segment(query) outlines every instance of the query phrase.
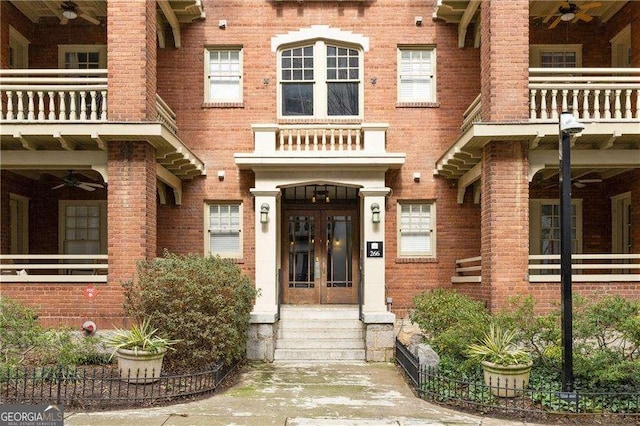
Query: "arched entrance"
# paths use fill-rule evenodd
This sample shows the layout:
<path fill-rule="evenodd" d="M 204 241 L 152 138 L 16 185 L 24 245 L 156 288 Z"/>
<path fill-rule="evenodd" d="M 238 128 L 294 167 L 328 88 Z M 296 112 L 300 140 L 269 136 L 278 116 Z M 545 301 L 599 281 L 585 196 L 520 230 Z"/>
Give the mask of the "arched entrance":
<path fill-rule="evenodd" d="M 282 286 L 283 304 L 358 304 L 358 288 L 360 284 L 359 235 L 358 189 L 352 187 L 315 184 L 284 188 L 282 194 Z"/>

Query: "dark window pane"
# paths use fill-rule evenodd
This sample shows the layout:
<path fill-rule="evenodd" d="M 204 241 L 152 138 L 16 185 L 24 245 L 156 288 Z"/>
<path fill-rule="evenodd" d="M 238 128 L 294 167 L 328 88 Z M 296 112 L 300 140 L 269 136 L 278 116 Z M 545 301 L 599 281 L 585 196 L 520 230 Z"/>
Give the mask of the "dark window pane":
<path fill-rule="evenodd" d="M 305 70 L 304 73 L 304 80 L 313 80 L 313 70 Z"/>
<path fill-rule="evenodd" d="M 291 80 L 292 75 L 290 70 L 282 70 L 282 79 L 285 80 Z"/>
<path fill-rule="evenodd" d="M 338 55 L 341 56 L 346 56 L 348 51 L 348 49 L 344 48 L 339 48 L 338 51 Z"/>
<path fill-rule="evenodd" d="M 347 69 L 340 69 L 339 68 L 338 77 L 340 80 L 344 80 L 347 79 Z"/>
<path fill-rule="evenodd" d="M 285 84 L 282 88 L 282 111 L 284 116 L 313 115 L 313 84 L 309 83 L 300 83 L 298 84 Z"/>
<path fill-rule="evenodd" d="M 349 72 L 349 79 L 355 80 L 358 79 L 358 69 L 350 69 Z"/>
<path fill-rule="evenodd" d="M 336 58 L 334 57 L 328 57 L 327 60 L 327 67 L 334 68 L 336 67 Z"/>
<path fill-rule="evenodd" d="M 292 50 L 285 50 L 284 52 L 283 50 L 282 56 L 285 57 L 291 57 L 292 52 L 290 51 Z"/>
<path fill-rule="evenodd" d="M 331 69 L 327 70 L 327 79 L 336 79 L 336 70 L 334 69 Z"/>
<path fill-rule="evenodd" d="M 313 68 L 313 58 L 304 58 L 304 67 L 307 68 Z"/>
<path fill-rule="evenodd" d="M 359 96 L 358 91 L 359 87 L 359 83 L 327 83 L 328 95 L 328 115 L 333 116 L 350 116 L 359 114 Z"/>
<path fill-rule="evenodd" d="M 282 61 L 282 67 L 285 68 L 291 68 L 291 63 L 292 63 L 290 58 L 283 58 Z"/>
<path fill-rule="evenodd" d="M 296 81 L 302 80 L 302 70 L 297 70 L 296 68 L 293 72 L 293 80 L 298 80 Z"/>
<path fill-rule="evenodd" d="M 353 68 L 355 68 L 359 66 L 358 62 L 359 58 L 357 56 L 353 56 L 349 58 L 349 66 Z"/>
<path fill-rule="evenodd" d="M 312 46 L 308 46 L 304 48 L 304 55 L 307 56 L 313 56 L 313 48 Z"/>
<path fill-rule="evenodd" d="M 302 68 L 302 58 L 294 58 L 293 61 L 293 67 L 296 68 Z"/>
<path fill-rule="evenodd" d="M 293 55 L 297 57 L 303 56 L 302 55 L 302 49 L 300 48 L 297 48 L 293 49 Z"/>
<path fill-rule="evenodd" d="M 335 56 L 336 54 L 336 47 L 332 46 L 327 46 L 327 55 L 330 56 Z"/>
<path fill-rule="evenodd" d="M 338 66 L 341 67 L 347 67 L 347 58 L 345 57 L 339 57 L 338 60 Z"/>

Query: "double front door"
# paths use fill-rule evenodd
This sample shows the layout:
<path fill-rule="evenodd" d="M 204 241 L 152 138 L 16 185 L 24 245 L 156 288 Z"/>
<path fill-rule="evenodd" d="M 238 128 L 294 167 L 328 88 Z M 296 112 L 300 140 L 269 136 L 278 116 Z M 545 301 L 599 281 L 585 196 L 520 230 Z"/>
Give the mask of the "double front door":
<path fill-rule="evenodd" d="M 284 214 L 283 269 L 283 302 L 290 304 L 356 304 L 358 296 L 358 267 L 359 245 L 357 239 L 357 212 L 355 208 L 339 209 L 324 208 L 309 210 L 287 209 Z"/>

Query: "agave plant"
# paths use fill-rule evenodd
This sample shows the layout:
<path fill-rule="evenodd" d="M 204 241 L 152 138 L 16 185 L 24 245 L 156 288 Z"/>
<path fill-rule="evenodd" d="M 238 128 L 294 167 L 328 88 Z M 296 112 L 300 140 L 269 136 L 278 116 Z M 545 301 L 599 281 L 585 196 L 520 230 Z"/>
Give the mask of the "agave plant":
<path fill-rule="evenodd" d="M 118 349 L 125 349 L 133 351 L 137 354 L 140 351 L 155 353 L 163 352 L 169 349 L 174 350 L 172 346 L 181 340 L 172 340 L 161 337 L 157 335 L 158 329 L 151 326 L 149 319 L 145 319 L 140 325 L 133 325 L 130 330 L 120 329 L 116 329 L 111 336 L 107 338 L 106 345 L 114 349 L 112 356 L 116 353 Z"/>
<path fill-rule="evenodd" d="M 487 361 L 495 364 L 504 365 L 511 365 L 526 364 L 530 362 L 531 358 L 528 352 L 518 347 L 514 342 L 516 335 L 516 330 L 504 330 L 500 327 L 490 323 L 489 329 L 484 335 L 480 342 L 471 344 L 468 347 L 466 353 L 469 358 L 481 361 Z"/>

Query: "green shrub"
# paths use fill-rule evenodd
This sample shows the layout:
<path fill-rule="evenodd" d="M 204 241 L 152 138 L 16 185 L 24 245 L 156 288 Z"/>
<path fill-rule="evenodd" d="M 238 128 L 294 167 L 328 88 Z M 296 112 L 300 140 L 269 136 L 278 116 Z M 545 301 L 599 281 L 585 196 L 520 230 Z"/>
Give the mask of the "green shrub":
<path fill-rule="evenodd" d="M 163 258 L 139 262 L 137 270 L 137 279 L 124 283 L 126 313 L 141 322 L 148 318 L 154 328 L 158 328 L 167 339 L 181 340 L 174 346 L 176 350 L 165 357 L 168 368 L 179 369 L 198 367 L 220 361 L 230 363 L 245 357 L 250 313 L 257 293 L 252 284 L 233 261 L 214 257 L 205 258 L 194 254 L 178 255 L 166 252 Z"/>
<path fill-rule="evenodd" d="M 0 296 L 0 352 L 2 356 L 0 363 L 5 366 L 15 366 L 20 364 L 24 361 L 25 357 L 42 343 L 44 337 L 42 328 L 38 322 L 36 311 L 10 299 L 5 296 Z"/>
<path fill-rule="evenodd" d="M 418 295 L 414 299 L 414 309 L 411 315 L 411 319 L 414 323 L 418 324 L 435 350 L 440 354 L 447 355 L 455 359 L 463 360 L 466 348 L 469 343 L 481 339 L 487 327 L 490 316 L 483 303 L 475 301 L 466 296 L 449 289 L 438 288 Z"/>

